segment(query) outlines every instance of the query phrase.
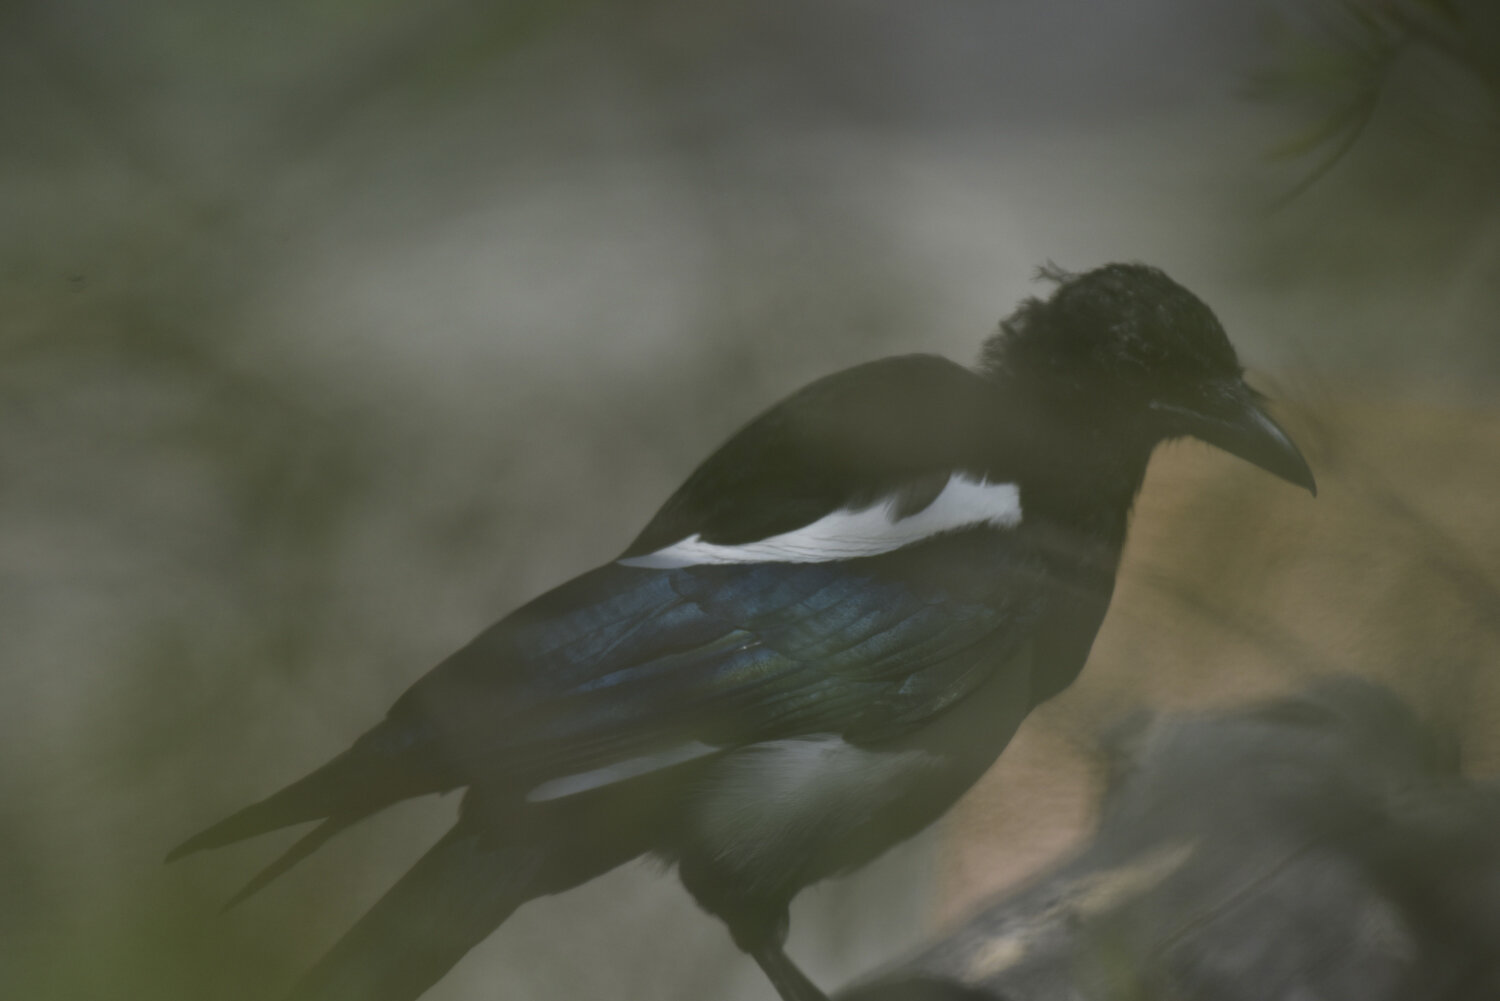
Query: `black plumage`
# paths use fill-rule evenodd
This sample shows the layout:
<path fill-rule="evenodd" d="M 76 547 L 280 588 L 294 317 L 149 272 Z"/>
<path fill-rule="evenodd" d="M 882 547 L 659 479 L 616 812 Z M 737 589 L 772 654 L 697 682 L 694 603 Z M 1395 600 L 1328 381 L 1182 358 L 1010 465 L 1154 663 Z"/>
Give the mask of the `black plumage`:
<path fill-rule="evenodd" d="M 862 865 L 938 817 L 994 761 L 1029 708 L 1067 686 L 1080 670 L 1107 608 L 1133 502 L 1156 443 L 1189 434 L 1208 440 L 1311 490 L 1313 477 L 1290 439 L 1262 412 L 1215 317 L 1197 298 L 1152 267 L 1118 264 L 1063 280 L 1050 299 L 1027 301 L 986 345 L 976 370 L 933 356 L 890 357 L 813 382 L 747 425 L 688 477 L 618 560 L 576 578 L 513 612 L 416 682 L 378 725 L 320 770 L 184 842 L 173 857 L 303 821 L 322 822 L 250 885 L 252 891 L 351 823 L 402 798 L 466 786 L 460 822 L 347 936 L 299 987 L 301 998 L 400 1001 L 416 997 L 524 901 L 576 885 L 646 852 L 676 863 L 684 884 L 758 962 L 787 1001 L 823 998 L 783 953 L 788 902 L 807 884 Z"/>

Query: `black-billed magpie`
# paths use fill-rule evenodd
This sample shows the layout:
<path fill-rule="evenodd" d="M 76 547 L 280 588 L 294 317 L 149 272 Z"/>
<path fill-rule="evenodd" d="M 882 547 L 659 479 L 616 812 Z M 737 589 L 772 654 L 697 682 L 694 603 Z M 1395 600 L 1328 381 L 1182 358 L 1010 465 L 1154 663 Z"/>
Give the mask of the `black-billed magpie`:
<path fill-rule="evenodd" d="M 859 867 L 934 821 L 992 764 L 1030 708 L 1067 686 L 1081 669 L 1109 603 L 1132 504 L 1158 442 L 1193 435 L 1314 492 L 1313 475 L 1291 439 L 1266 415 L 1217 319 L 1203 302 L 1155 268 L 1118 263 L 1079 275 L 1047 273 L 1059 285 L 1048 299 L 1027 299 L 988 341 L 974 369 L 928 354 L 880 359 L 815 381 L 745 425 L 691 474 L 619 558 L 558 587 L 503 618 L 415 683 L 372 730 L 313 773 L 186 841 L 171 858 L 301 822 L 322 821 L 241 892 L 251 893 L 350 824 L 406 797 L 467 787 L 458 822 L 302 981 L 299 998 L 404 1001 L 419 995 L 526 900 L 571 888 L 645 853 L 675 863 L 685 886 L 763 969 L 784 1001 L 825 1001 L 784 952 L 789 901 L 808 884 Z"/>

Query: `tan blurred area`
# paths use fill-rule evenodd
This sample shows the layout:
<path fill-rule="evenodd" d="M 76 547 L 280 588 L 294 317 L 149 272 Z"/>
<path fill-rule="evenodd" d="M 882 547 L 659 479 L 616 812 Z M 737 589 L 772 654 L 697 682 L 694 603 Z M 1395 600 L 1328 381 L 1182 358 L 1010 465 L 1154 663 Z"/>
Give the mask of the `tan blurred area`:
<path fill-rule="evenodd" d="M 963 800 L 944 833 L 941 849 L 940 917 L 948 922 L 1000 887 L 1012 886 L 1077 847 L 1092 829 L 1101 776 L 1098 737 L 1102 729 L 1133 710 L 1220 707 L 1298 688 L 1318 673 L 1356 673 L 1382 681 L 1459 740 L 1465 771 L 1484 776 L 1500 768 L 1500 409 L 1402 397 L 1399 390 L 1339 386 L 1303 387 L 1296 409 L 1280 411 L 1295 438 L 1306 446 L 1320 486 L 1315 499 L 1199 445 L 1170 446 L 1155 458 L 1137 509 L 1113 604 L 1084 674 L 1070 690 L 1033 714 L 992 772 Z"/>

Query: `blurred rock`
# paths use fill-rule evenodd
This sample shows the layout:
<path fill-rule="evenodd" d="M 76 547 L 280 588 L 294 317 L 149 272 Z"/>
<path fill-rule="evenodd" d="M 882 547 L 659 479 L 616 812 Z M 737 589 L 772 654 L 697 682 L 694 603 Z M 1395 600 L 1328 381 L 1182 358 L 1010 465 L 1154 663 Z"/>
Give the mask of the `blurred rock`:
<path fill-rule="evenodd" d="M 1208 450 L 1184 443 L 1155 457 L 1140 497 L 1114 601 L 1086 668 L 1072 688 L 1033 714 L 996 766 L 958 807 L 945 831 L 940 918 L 945 923 L 1056 862 L 1086 839 L 1095 826 L 1099 787 L 1094 735 L 1130 708 L 1176 711 L 1220 709 L 1299 690 L 1315 677 L 1349 671 L 1386 685 L 1423 715 L 1443 719 L 1461 742 L 1468 775 L 1500 775 L 1500 672 L 1500 511 L 1492 500 L 1500 491 L 1500 410 L 1430 400 L 1415 392 L 1331 385 L 1305 376 L 1286 385 L 1261 376 L 1259 384 L 1287 401 L 1278 414 L 1308 448 L 1321 491 L 1313 501 L 1250 469 L 1238 470 Z"/>
<path fill-rule="evenodd" d="M 1301 693 L 1226 711 L 1133 716 L 1107 739 L 1108 780 L 1097 834 L 1078 854 L 989 906 L 910 961 L 844 996 L 844 1001 L 1179 999 L 1183 1001 L 1383 1001 L 1443 1001 L 1500 995 L 1500 789 L 1461 778 L 1455 746 L 1440 727 L 1425 724 L 1389 688 L 1345 676 L 1321 681 Z"/>

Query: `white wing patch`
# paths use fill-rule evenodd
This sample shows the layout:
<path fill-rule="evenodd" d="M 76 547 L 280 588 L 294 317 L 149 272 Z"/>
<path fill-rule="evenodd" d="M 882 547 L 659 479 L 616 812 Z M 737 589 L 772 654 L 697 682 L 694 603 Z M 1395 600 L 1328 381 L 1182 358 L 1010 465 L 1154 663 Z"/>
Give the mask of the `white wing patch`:
<path fill-rule="evenodd" d="M 719 752 L 721 749 L 701 742 L 693 741 L 659 752 L 634 757 L 585 772 L 560 777 L 540 784 L 527 794 L 526 800 L 530 802 L 544 802 L 563 798 L 633 778 Z"/>
<path fill-rule="evenodd" d="M 1022 515 L 1018 486 L 1010 483 L 992 483 L 955 472 L 934 500 L 920 511 L 900 519 L 895 516 L 896 498 L 858 510 L 843 508 L 801 528 L 754 542 L 732 545 L 705 542 L 697 534 L 653 553 L 619 560 L 624 566 L 660 569 L 706 564 L 778 562 L 824 562 L 870 556 L 888 552 L 945 532 L 984 525 L 1012 527 L 1020 523 Z"/>

